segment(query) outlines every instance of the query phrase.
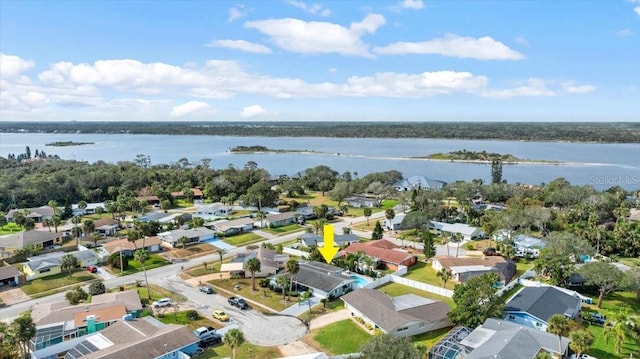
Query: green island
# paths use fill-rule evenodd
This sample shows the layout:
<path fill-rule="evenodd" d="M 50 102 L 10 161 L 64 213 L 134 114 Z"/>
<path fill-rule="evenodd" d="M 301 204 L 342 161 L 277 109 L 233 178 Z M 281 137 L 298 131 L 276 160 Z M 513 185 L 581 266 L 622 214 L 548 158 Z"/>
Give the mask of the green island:
<path fill-rule="evenodd" d="M 461 161 L 459 162 L 491 162 L 495 160 L 498 160 L 503 163 L 521 163 L 525 162 L 546 163 L 561 163 L 557 161 L 522 159 L 510 154 L 493 153 L 485 151 L 469 151 L 464 149 L 459 151 L 454 151 L 446 153 L 435 153 L 422 157 L 415 157 L 418 158 L 424 158 L 432 160 Z"/>
<path fill-rule="evenodd" d="M 229 149 L 229 152 L 234 153 L 250 153 L 261 152 L 280 153 L 303 152 L 316 152 L 309 150 L 303 150 L 281 149 L 271 149 L 265 146 L 257 145 L 251 146 L 236 146 Z"/>
<path fill-rule="evenodd" d="M 46 146 L 60 147 L 73 146 L 78 146 L 85 145 L 94 144 L 94 142 L 84 142 L 64 141 L 57 141 L 55 142 L 46 144 Z"/>

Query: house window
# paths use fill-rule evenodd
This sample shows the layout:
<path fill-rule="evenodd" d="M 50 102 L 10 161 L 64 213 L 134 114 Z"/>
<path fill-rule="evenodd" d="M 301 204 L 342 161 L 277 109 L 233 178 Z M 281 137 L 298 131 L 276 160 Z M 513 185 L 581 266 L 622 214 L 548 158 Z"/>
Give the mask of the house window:
<path fill-rule="evenodd" d="M 45 269 L 43 269 L 39 270 L 39 273 L 44 273 L 49 272 L 52 270 L 49 268 Z"/>
<path fill-rule="evenodd" d="M 509 314 L 508 319 L 514 320 L 515 318 L 515 316 L 514 315 L 510 315 Z"/>
<path fill-rule="evenodd" d="M 542 325 L 541 323 L 537 322 L 536 321 L 536 326 L 539 327 L 543 326 Z"/>
<path fill-rule="evenodd" d="M 408 327 L 402 327 L 398 329 L 397 328 L 397 332 L 400 332 L 408 330 Z"/>

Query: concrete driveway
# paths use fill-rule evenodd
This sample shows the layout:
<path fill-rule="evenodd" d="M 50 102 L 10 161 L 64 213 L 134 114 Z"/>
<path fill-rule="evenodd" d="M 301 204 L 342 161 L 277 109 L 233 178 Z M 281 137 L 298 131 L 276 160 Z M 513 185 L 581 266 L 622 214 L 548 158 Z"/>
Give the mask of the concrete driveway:
<path fill-rule="evenodd" d="M 224 310 L 230 317 L 229 325 L 238 326 L 243 333 L 247 341 L 253 344 L 263 346 L 278 346 L 301 339 L 307 332 L 307 328 L 300 319 L 294 317 L 275 314 L 269 316 L 254 309 L 242 310 L 228 305 L 226 297 L 219 294 L 205 294 L 199 291 L 197 285 L 192 285 L 183 281 L 175 275 L 163 278 L 155 278 L 151 281 L 167 289 L 182 295 L 189 299 L 202 316 L 210 318 L 213 310 L 218 309 Z"/>
<path fill-rule="evenodd" d="M 14 288 L 10 289 L 5 289 L 0 292 L 0 299 L 7 305 L 12 305 L 18 303 L 25 302 L 31 299 L 28 295 L 27 296 L 21 288 Z"/>

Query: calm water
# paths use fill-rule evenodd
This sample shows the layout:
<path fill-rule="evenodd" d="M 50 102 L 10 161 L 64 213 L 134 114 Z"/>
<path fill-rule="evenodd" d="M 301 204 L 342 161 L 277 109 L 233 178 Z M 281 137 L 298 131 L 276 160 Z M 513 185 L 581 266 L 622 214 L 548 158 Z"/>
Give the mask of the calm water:
<path fill-rule="evenodd" d="M 5 157 L 10 153 L 18 154 L 24 152 L 26 145 L 30 146 L 32 153 L 37 149 L 44 150 L 48 154 L 58 154 L 61 158 L 94 162 L 100 160 L 107 162 L 133 161 L 138 153 L 150 156 L 153 164 L 164 163 L 174 163 L 185 157 L 192 163 L 199 163 L 202 158 L 212 158 L 211 167 L 224 169 L 230 165 L 241 167 L 249 161 L 253 161 L 274 175 L 285 174 L 291 175 L 317 165 L 326 165 L 341 173 L 346 171 L 355 172 L 362 176 L 368 173 L 390 170 L 399 170 L 406 177 L 420 175 L 449 182 L 460 180 L 482 179 L 486 182 L 490 181 L 490 165 L 413 159 L 407 157 L 428 155 L 432 153 L 462 150 L 508 153 L 520 158 L 568 162 L 561 165 L 522 164 L 516 165 L 503 165 L 503 178 L 512 183 L 517 182 L 531 184 L 547 183 L 558 177 L 564 177 L 573 184 L 591 185 L 600 190 L 619 185 L 627 189 L 640 189 L 640 144 L 591 144 L 579 143 L 414 139 L 363 139 L 267 137 L 135 135 L 78 134 L 16 134 L 0 133 L 0 156 Z M 308 150 L 328 153 L 246 154 L 230 154 L 227 149 L 241 145 L 247 146 L 260 145 L 273 149 Z M 56 141 L 95 142 L 91 145 L 63 147 L 44 146 Z"/>

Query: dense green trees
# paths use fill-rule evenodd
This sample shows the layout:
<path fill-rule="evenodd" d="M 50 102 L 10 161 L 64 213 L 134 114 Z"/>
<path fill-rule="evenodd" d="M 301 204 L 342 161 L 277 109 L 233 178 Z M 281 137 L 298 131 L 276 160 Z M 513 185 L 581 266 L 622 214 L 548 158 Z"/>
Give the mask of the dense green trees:
<path fill-rule="evenodd" d="M 361 347 L 360 351 L 362 359 L 387 359 L 391 358 L 398 359 L 419 359 L 420 355 L 419 351 L 414 346 L 409 338 L 403 338 L 395 336 L 391 334 L 385 334 L 383 335 L 373 336 L 370 340 Z"/>
<path fill-rule="evenodd" d="M 449 312 L 448 316 L 452 323 L 463 325 L 470 328 L 474 328 L 481 324 L 489 317 L 502 317 L 504 304 L 502 300 L 496 295 L 494 286 L 500 279 L 496 273 L 488 273 L 481 276 L 471 278 L 466 283 L 455 286 L 454 293 L 452 298 L 457 306 Z"/>

